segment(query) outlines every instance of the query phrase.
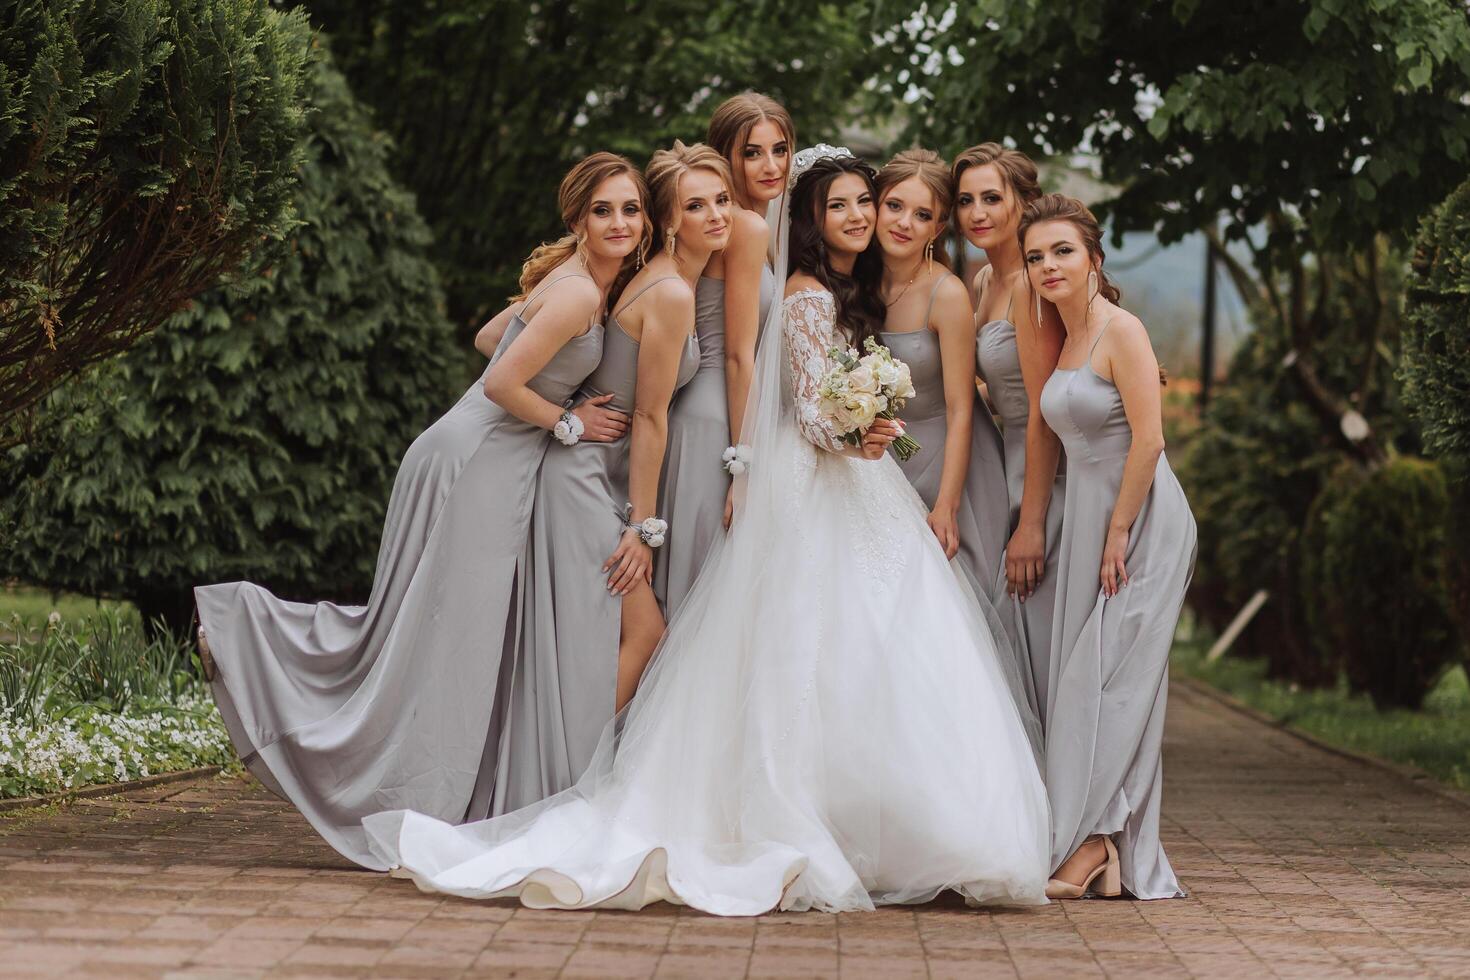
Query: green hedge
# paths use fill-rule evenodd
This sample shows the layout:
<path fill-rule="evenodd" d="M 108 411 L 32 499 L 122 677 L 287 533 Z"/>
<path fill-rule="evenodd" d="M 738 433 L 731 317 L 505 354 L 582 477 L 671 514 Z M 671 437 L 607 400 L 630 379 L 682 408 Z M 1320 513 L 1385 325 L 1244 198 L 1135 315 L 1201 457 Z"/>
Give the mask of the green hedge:
<path fill-rule="evenodd" d="M 0 573 L 56 589 L 132 599 L 148 621 L 159 615 L 178 626 L 188 620 L 191 585 L 247 577 L 293 597 L 361 598 L 370 584 L 385 507 L 398 461 L 412 438 L 452 402 L 460 367 L 436 274 L 426 256 L 430 237 L 411 196 L 391 179 L 385 163 L 391 147 L 322 50 L 310 71 L 311 131 L 295 203 L 302 224 L 245 283 L 211 293 L 135 349 L 55 393 L 41 411 L 32 439 L 0 459 L 0 532 L 9 532 L 11 544 L 0 555 Z"/>
<path fill-rule="evenodd" d="M 1404 345 L 1399 374 L 1404 386 L 1404 397 L 1422 428 L 1426 452 L 1442 460 L 1451 484 L 1451 516 L 1446 533 L 1446 573 L 1452 613 L 1458 622 L 1466 663 L 1470 665 L 1470 184 L 1468 180 L 1423 220 L 1415 247 L 1405 312 Z"/>
<path fill-rule="evenodd" d="M 1453 659 L 1456 647 L 1455 627 L 1449 616 L 1444 581 L 1443 535 L 1450 503 L 1443 472 L 1434 462 L 1401 457 L 1372 472 L 1342 471 L 1328 486 L 1314 507 L 1306 539 L 1319 549 L 1304 566 L 1304 598 L 1312 613 L 1312 636 L 1323 662 L 1341 665 L 1353 691 L 1368 694 L 1378 708 L 1418 708 Z"/>

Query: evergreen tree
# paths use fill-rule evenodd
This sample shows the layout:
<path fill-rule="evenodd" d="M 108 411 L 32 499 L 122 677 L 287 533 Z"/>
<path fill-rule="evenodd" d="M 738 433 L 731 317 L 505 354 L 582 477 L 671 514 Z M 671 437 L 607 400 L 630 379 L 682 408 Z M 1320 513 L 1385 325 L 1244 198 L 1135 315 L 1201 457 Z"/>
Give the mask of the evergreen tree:
<path fill-rule="evenodd" d="M 371 580 L 379 535 L 396 466 L 409 441 L 451 403 L 457 358 L 435 270 L 426 257 L 431 238 L 411 195 L 393 182 L 385 164 L 391 147 L 322 50 L 309 70 L 310 134 L 295 199 L 300 225 L 246 282 L 209 293 L 133 350 L 57 390 L 43 405 L 30 439 L 0 459 L 0 528 L 9 538 L 0 555 L 0 573 L 52 587 L 132 599 L 145 614 L 186 624 L 194 584 L 245 577 L 299 598 L 363 598 Z"/>
<path fill-rule="evenodd" d="M 302 72 L 311 40 L 305 17 L 272 9 L 258 0 L 15 0 L 0 3 L 0 447 L 15 442 L 23 427 L 18 416 L 69 375 L 125 349 L 234 270 L 265 239 L 288 231 L 298 148 L 305 132 Z"/>

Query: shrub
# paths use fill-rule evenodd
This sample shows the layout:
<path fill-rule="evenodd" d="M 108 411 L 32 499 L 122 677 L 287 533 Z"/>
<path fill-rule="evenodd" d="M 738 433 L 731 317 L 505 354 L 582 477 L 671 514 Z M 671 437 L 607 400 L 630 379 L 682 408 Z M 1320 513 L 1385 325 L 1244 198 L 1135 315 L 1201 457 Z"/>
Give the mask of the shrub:
<path fill-rule="evenodd" d="M 1408 283 L 1402 356 L 1399 371 L 1405 400 L 1421 428 L 1425 451 L 1436 457 L 1470 465 L 1470 181 L 1464 183 L 1423 220 L 1411 262 L 1412 275 Z"/>
<path fill-rule="evenodd" d="M 1315 655 L 1296 587 L 1300 529 L 1325 476 L 1341 458 L 1323 437 L 1315 415 L 1295 397 L 1290 377 L 1280 367 L 1280 355 L 1266 334 L 1256 333 L 1246 339 L 1233 361 L 1229 384 L 1213 399 L 1203 426 L 1190 440 L 1179 460 L 1179 473 L 1198 523 L 1199 545 L 1196 571 L 1188 597 L 1192 609 L 1219 632 L 1258 589 L 1267 589 L 1271 597 L 1232 648 L 1233 655 L 1267 659 L 1269 675 L 1312 687 L 1331 683 L 1334 673 Z"/>
<path fill-rule="evenodd" d="M 1324 672 L 1335 679 L 1344 665 L 1342 648 L 1339 643 L 1341 610 L 1343 597 L 1339 590 L 1342 579 L 1351 575 L 1332 567 L 1331 543 L 1343 532 L 1340 523 L 1349 512 L 1346 505 L 1349 497 L 1360 490 L 1366 471 L 1356 464 L 1344 462 L 1324 480 L 1322 489 L 1309 508 L 1299 541 L 1300 558 L 1295 585 L 1298 604 L 1303 613 L 1307 644 Z"/>
<path fill-rule="evenodd" d="M 1407 297 L 1403 350 L 1399 373 L 1406 400 L 1422 429 L 1425 452 L 1442 460 L 1450 482 L 1453 504 L 1446 539 L 1447 583 L 1452 614 L 1458 623 L 1462 648 L 1470 667 L 1470 183 L 1465 182 L 1424 219 L 1415 247 Z"/>
<path fill-rule="evenodd" d="M 1228 382 L 1213 399 L 1202 424 L 1179 456 L 1179 470 L 1199 526 L 1199 555 L 1189 597 L 1192 610 L 1218 631 L 1259 588 L 1268 590 L 1270 598 L 1232 649 L 1238 655 L 1266 658 L 1269 676 L 1313 687 L 1332 683 L 1335 670 L 1317 654 L 1300 592 L 1303 530 L 1311 507 L 1331 474 L 1346 460 L 1357 459 L 1336 425 L 1328 427 L 1294 366 L 1293 340 L 1270 328 L 1250 333 L 1232 360 Z M 1378 442 L 1393 451 L 1413 453 L 1418 447 L 1393 383 L 1392 352 L 1398 345 L 1397 323 L 1391 314 L 1392 298 L 1400 294 L 1402 261 L 1392 249 L 1382 248 L 1360 255 L 1319 257 L 1299 288 L 1313 292 L 1321 321 L 1315 323 L 1314 375 L 1326 389 L 1354 392 L 1354 405 L 1370 423 Z M 1252 309 L 1255 323 L 1269 323 L 1271 315 Z"/>
<path fill-rule="evenodd" d="M 211 293 L 135 349 L 55 393 L 40 413 L 31 439 L 0 460 L 0 529 L 9 528 L 10 544 L 0 555 L 0 573 L 57 589 L 130 598 L 148 623 L 160 615 L 176 626 L 186 625 L 195 583 L 250 577 L 288 595 L 360 598 L 371 583 L 377 544 L 397 462 L 411 439 L 450 402 L 457 363 L 436 274 L 425 256 L 430 236 L 409 195 L 392 181 L 384 164 L 390 147 L 322 50 L 310 71 L 311 133 L 295 204 L 301 223 L 247 282 Z"/>
<path fill-rule="evenodd" d="M 1443 579 L 1442 540 L 1450 502 L 1443 473 L 1434 462 L 1404 457 L 1376 470 L 1337 481 L 1315 512 L 1322 553 L 1308 567 L 1313 577 L 1307 592 L 1322 609 L 1313 617 L 1319 646 L 1338 653 L 1352 689 L 1369 694 L 1377 707 L 1417 708 L 1454 656 L 1454 627 L 1449 617 Z"/>
<path fill-rule="evenodd" d="M 310 33 L 304 17 L 280 12 L 257 0 L 40 0 L 7 6 L 0 23 L 0 393 L 0 423 L 5 423 L 75 371 L 126 348 L 232 270 L 267 237 L 288 229 L 298 146 L 305 131 L 301 79 Z M 17 426 L 0 431 L 0 445 L 16 441 Z"/>

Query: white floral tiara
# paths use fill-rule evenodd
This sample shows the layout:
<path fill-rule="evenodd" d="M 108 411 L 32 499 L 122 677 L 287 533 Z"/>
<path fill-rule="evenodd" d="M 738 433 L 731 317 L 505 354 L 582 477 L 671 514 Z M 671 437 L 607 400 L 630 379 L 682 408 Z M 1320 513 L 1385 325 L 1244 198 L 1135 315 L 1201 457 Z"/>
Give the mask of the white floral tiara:
<path fill-rule="evenodd" d="M 824 143 L 819 143 L 811 147 L 799 151 L 795 155 L 791 169 L 788 186 L 793 186 L 801 174 L 808 170 L 820 159 L 854 158 L 854 154 L 846 147 L 829 145 Z"/>

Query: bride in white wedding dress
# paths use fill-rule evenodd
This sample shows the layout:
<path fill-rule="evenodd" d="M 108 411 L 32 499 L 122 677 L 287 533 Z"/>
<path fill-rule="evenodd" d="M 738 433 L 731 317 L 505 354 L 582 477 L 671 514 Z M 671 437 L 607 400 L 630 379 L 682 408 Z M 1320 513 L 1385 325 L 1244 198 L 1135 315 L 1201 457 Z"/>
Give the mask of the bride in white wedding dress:
<path fill-rule="evenodd" d="M 1025 726 L 975 592 L 948 561 L 925 520 L 926 510 L 893 459 L 841 445 L 817 409 L 816 386 L 828 367 L 827 348 L 853 341 L 838 304 L 863 312 L 852 265 L 870 243 L 874 218 L 871 170 L 843 150 L 820 146 L 796 155 L 793 190 L 777 203 L 776 267 L 784 274 L 788 225 L 799 258 L 810 255 L 764 327 L 746 426 L 754 462 L 737 484 L 736 519 L 673 620 L 633 702 L 606 732 L 590 769 L 574 788 L 513 814 L 457 827 L 407 810 L 376 814 L 363 821 L 374 853 L 421 888 L 474 898 L 516 896 L 531 908 L 638 908 L 661 899 L 722 915 L 755 915 L 775 909 L 864 910 L 877 904 L 923 902 L 950 888 L 974 902 L 1042 903 L 1049 866 L 1048 804 Z"/>

